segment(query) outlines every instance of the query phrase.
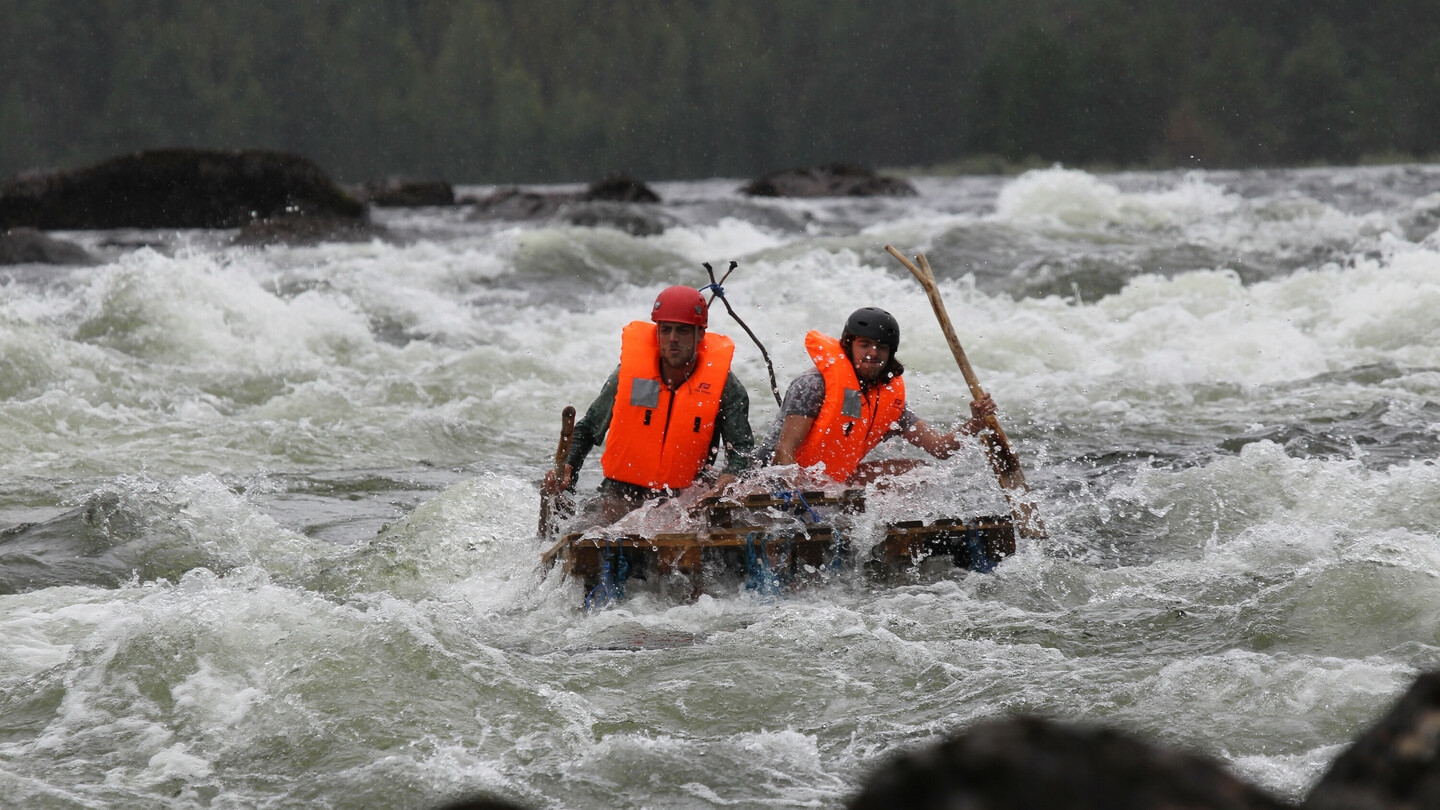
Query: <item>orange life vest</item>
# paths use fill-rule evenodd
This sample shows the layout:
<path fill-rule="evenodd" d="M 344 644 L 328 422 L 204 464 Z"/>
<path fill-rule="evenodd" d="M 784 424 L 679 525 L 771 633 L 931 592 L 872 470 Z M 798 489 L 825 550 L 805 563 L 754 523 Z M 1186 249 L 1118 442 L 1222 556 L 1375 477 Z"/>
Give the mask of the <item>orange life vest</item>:
<path fill-rule="evenodd" d="M 814 330 L 806 334 L 805 346 L 825 382 L 825 393 L 820 412 L 796 451 L 795 457 L 798 464 L 806 467 L 824 462 L 826 475 L 843 483 L 854 473 L 862 459 L 895 427 L 905 408 L 904 379 L 896 377 L 864 394 L 850 358 L 845 355 L 839 341 Z"/>
<path fill-rule="evenodd" d="M 662 381 L 656 323 L 635 321 L 623 329 L 618 386 L 601 464 L 606 478 L 656 489 L 668 487 L 674 489 L 690 486 L 708 458 L 722 393 L 727 380 L 735 345 L 729 337 L 707 331 L 698 349 L 696 366 L 690 377 L 672 392 Z"/>

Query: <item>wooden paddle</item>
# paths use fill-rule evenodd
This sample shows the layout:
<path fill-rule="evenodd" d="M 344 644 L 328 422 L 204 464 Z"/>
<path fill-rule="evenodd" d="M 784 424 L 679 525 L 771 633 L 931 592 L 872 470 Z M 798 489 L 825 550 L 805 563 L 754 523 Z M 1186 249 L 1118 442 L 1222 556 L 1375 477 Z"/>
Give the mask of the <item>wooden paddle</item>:
<path fill-rule="evenodd" d="M 1017 528 L 1022 536 L 1032 538 L 1048 537 L 1016 455 L 997 419 L 993 414 L 984 418 L 986 429 L 980 435 L 990 462 L 1015 517 Z M 985 394 L 967 359 L 942 301 L 929 263 L 923 254 L 917 255 L 918 267 L 888 243 L 884 248 L 912 273 L 924 288 L 958 365 L 974 399 L 981 399 Z"/>
<path fill-rule="evenodd" d="M 562 427 L 561 434 L 554 457 L 553 469 L 556 480 L 561 478 L 572 440 L 576 412 L 574 407 L 567 405 L 562 412 Z M 551 532 L 552 514 L 561 495 L 542 492 L 539 517 L 538 532 L 542 539 L 549 539 Z"/>

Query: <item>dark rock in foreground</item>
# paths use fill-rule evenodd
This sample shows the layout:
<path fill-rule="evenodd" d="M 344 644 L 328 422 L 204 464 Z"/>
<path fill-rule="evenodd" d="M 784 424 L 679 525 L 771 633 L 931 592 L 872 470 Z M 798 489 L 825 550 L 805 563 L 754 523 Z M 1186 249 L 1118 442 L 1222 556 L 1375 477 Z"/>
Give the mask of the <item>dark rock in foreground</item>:
<path fill-rule="evenodd" d="M 366 216 L 365 206 L 341 190 L 315 163 L 297 155 L 260 150 L 235 152 L 169 148 L 117 157 L 91 167 L 76 170 L 23 174 L 0 182 L 0 228 L 29 227 L 45 230 L 79 230 L 125 228 L 232 228 L 288 213 L 356 219 Z"/>
<path fill-rule="evenodd" d="M 453 206 L 456 202 L 453 186 L 444 180 L 420 180 L 398 177 L 391 177 L 383 180 L 367 183 L 359 189 L 359 197 L 376 206 L 387 207 Z"/>
<path fill-rule="evenodd" d="M 878 175 L 868 169 L 842 164 L 832 164 L 815 168 L 792 169 L 773 173 L 753 180 L 740 189 L 741 193 L 752 196 L 783 197 L 901 196 L 917 196 L 917 190 L 905 180 Z"/>
<path fill-rule="evenodd" d="M 1307 797 L 1303 807 L 1307 810 L 1417 810 L 1423 808 L 1440 808 L 1440 673 L 1428 673 L 1419 677 L 1390 713 L 1338 757 Z"/>
<path fill-rule="evenodd" d="M 24 264 L 29 263 L 59 265 L 84 265 L 93 264 L 97 261 L 88 251 L 76 244 L 53 238 L 35 229 L 23 227 L 0 233 L 0 265 Z"/>
<path fill-rule="evenodd" d="M 1059 807 L 1069 810 L 1275 810 L 1289 806 L 1231 775 L 1216 763 L 1199 756 L 1154 746 L 1117 732 L 1087 729 L 1039 719 L 1014 719 L 982 723 L 941 744 L 903 755 L 872 773 L 862 791 L 847 805 L 852 810 L 907 808 L 911 810 L 1052 810 Z"/>

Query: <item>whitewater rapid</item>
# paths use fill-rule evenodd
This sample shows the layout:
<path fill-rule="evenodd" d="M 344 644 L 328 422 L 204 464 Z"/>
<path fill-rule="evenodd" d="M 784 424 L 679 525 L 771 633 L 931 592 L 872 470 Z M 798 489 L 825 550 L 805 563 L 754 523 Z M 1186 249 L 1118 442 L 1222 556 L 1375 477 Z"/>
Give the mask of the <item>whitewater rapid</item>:
<path fill-rule="evenodd" d="M 102 258 L 94 267 L 0 267 L 0 706 L 0 795 L 22 807 L 422 807 L 477 790 L 536 807 L 838 807 L 882 758 L 999 714 L 1034 714 L 1113 727 L 1214 756 L 1243 777 L 1293 799 L 1421 672 L 1440 665 L 1440 192 L 1440 167 L 1406 166 L 1255 172 L 1092 174 L 1058 167 L 1011 178 L 916 178 L 917 198 L 748 201 L 730 179 L 656 184 L 663 234 L 637 237 L 612 228 L 471 220 L 467 208 L 376 211 L 396 241 L 238 249 L 223 231 L 62 233 Z M 882 247 L 929 256 L 956 329 L 1020 456 L 1051 533 L 983 576 L 934 565 L 893 584 L 849 572 L 775 599 L 735 587 L 680 604 L 641 589 L 618 607 L 585 613 L 578 584 L 541 575 L 535 525 L 539 480 L 553 452 L 562 406 L 586 407 L 618 360 L 620 330 L 671 283 L 706 284 L 702 263 L 740 262 L 724 292 L 773 358 L 781 387 L 806 367 L 805 330 L 837 331 L 852 308 L 880 304 L 899 318 L 909 398 L 921 417 L 945 427 L 968 414 L 968 392 L 921 289 Z M 868 543 L 883 519 L 992 509 L 999 499 L 984 458 L 974 447 L 888 494 L 872 493 Z M 711 323 L 737 339 L 735 370 L 750 392 L 752 427 L 762 432 L 777 412 L 762 355 L 717 307 Z"/>

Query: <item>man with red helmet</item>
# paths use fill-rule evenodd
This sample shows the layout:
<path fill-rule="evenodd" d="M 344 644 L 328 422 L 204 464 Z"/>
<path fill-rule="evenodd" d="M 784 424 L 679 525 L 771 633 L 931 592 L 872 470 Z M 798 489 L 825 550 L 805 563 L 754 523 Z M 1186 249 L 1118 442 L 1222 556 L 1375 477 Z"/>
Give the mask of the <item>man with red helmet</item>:
<path fill-rule="evenodd" d="M 735 343 L 726 336 L 707 332 L 708 307 L 701 293 L 692 287 L 672 286 L 660 292 L 653 305 L 650 322 L 633 321 L 623 329 L 620 363 L 582 419 L 576 423 L 571 448 L 561 475 L 546 473 L 545 488 L 552 494 L 571 487 L 590 449 L 603 442 L 601 497 L 586 505 L 587 516 L 598 525 L 613 522 L 645 500 L 691 486 L 712 463 L 723 446 L 726 466 L 712 484 L 710 494 L 719 494 L 748 466 L 754 442 L 748 418 L 748 393 L 730 369 Z"/>
<path fill-rule="evenodd" d="M 805 346 L 816 366 L 793 380 L 758 456 L 777 465 L 797 464 L 806 469 L 821 469 L 828 478 L 841 483 L 864 484 L 877 477 L 905 472 L 923 462 L 916 460 L 863 461 L 864 457 L 883 440 L 897 435 L 942 460 L 961 447 L 961 437 L 980 432 L 986 417 L 997 409 L 989 395 L 971 403 L 972 418 L 950 433 L 941 433 L 916 416 L 906 403 L 903 375 L 904 368 L 894 356 L 900 338 L 897 319 L 881 308 L 864 307 L 851 314 L 838 341 L 815 330 L 806 335 Z"/>

